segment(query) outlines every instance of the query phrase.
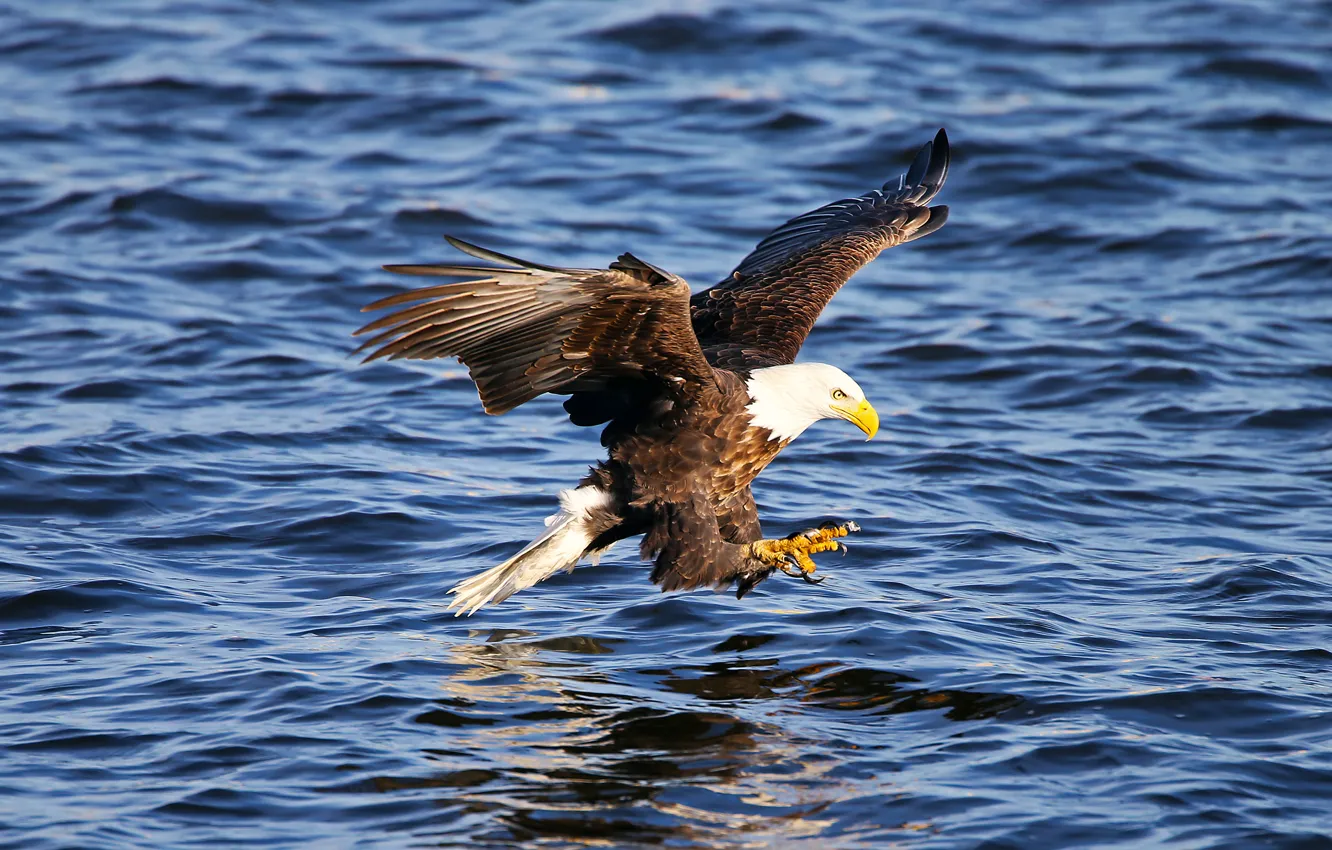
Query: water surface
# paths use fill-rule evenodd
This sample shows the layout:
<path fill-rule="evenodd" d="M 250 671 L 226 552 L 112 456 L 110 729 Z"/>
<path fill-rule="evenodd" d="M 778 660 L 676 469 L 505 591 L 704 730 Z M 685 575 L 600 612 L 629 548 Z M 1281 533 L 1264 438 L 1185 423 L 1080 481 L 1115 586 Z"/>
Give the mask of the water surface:
<path fill-rule="evenodd" d="M 1222 2 L 877 4 L 603 3 L 124 3 L 10 4 L 0 26 L 0 845 L 26 848 L 551 846 L 1312 848 L 1332 845 L 1332 608 L 1332 171 L 1332 4 Z M 756 485 L 766 529 L 780 534 L 835 515 L 865 528 L 819 588 L 776 577 L 750 596 L 657 594 L 629 547 L 466 620 L 443 609 L 449 585 L 512 554 L 602 449 L 548 397 L 501 418 L 483 417 L 465 372 L 453 362 L 358 365 L 348 355 L 360 305 L 401 288 L 378 264 L 454 259 L 442 232 L 546 262 L 595 266 L 628 249 L 704 287 L 727 273 L 768 229 L 792 215 L 894 178 L 940 125 L 954 140 L 948 227 L 869 266 L 830 306 L 804 353 L 850 371 L 886 416 L 878 441 L 831 421 L 810 429 Z"/>

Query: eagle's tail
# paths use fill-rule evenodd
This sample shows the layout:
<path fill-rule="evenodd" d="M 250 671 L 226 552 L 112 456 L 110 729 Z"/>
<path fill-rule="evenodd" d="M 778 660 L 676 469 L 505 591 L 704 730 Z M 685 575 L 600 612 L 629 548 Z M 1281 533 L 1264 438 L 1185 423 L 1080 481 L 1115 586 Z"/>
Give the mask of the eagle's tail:
<path fill-rule="evenodd" d="M 594 539 L 620 522 L 612 507 L 610 493 L 591 485 L 560 492 L 560 511 L 546 520 L 547 529 L 513 557 L 495 567 L 462 581 L 449 591 L 455 596 L 448 608 L 457 610 L 454 616 L 470 615 L 485 605 L 502 601 L 513 594 L 548 578 L 562 570 L 572 570 L 589 549 Z"/>

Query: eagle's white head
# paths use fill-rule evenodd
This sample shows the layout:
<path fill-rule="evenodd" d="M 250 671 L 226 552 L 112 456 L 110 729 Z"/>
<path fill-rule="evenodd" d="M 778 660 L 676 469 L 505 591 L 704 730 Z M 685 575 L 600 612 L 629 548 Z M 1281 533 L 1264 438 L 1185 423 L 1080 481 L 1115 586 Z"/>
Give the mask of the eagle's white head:
<path fill-rule="evenodd" d="M 819 363 L 801 363 L 756 369 L 751 374 L 746 386 L 752 402 L 747 406 L 753 425 L 771 430 L 770 440 L 792 440 L 819 419 L 838 418 L 852 422 L 871 439 L 878 430 L 879 418 L 860 386 L 843 371 L 833 366 Z"/>

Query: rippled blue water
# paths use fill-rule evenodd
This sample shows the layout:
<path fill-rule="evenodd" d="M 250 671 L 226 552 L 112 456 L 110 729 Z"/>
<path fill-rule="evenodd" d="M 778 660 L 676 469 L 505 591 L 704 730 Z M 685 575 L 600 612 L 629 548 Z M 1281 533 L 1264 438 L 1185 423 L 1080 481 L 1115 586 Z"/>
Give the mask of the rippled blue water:
<path fill-rule="evenodd" d="M 12 3 L 0 16 L 0 845 L 27 848 L 512 846 L 834 847 L 1327 847 L 1332 841 L 1332 184 L 1332 4 L 1184 0 L 1102 3 L 833 4 L 490 2 L 337 3 Z M 893 178 L 940 125 L 954 140 L 948 227 L 871 265 L 831 304 L 804 355 L 845 366 L 889 416 L 880 441 L 825 422 L 791 447 L 756 486 L 767 529 L 781 532 L 835 514 L 866 529 L 820 588 L 774 578 L 749 597 L 657 594 L 629 548 L 465 620 L 444 611 L 444 590 L 530 539 L 562 488 L 601 454 L 595 434 L 570 427 L 553 397 L 489 419 L 456 363 L 358 366 L 347 356 L 360 305 L 404 285 L 376 270 L 379 263 L 451 259 L 442 232 L 550 262 L 593 266 L 629 249 L 704 286 L 724 275 L 766 230 L 791 215 Z"/>

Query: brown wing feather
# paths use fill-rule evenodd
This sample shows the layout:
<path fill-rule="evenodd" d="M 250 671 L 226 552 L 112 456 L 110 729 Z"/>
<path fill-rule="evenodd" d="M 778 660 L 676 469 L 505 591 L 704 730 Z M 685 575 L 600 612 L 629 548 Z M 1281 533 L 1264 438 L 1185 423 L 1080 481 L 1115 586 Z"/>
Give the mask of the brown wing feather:
<path fill-rule="evenodd" d="M 488 413 L 501 414 L 545 392 L 570 392 L 616 379 L 656 380 L 673 392 L 687 393 L 716 379 L 692 330 L 688 312 L 689 286 L 682 280 L 626 253 L 605 270 L 565 269 L 529 263 L 450 238 L 450 244 L 475 256 L 511 264 L 511 268 L 441 264 L 386 266 L 388 270 L 405 274 L 480 278 L 418 289 L 381 299 L 363 310 L 401 308 L 362 327 L 356 334 L 376 333 L 356 350 L 372 350 L 365 360 L 458 357 L 467 365 Z"/>
<path fill-rule="evenodd" d="M 883 250 L 928 235 L 944 225 L 949 209 L 945 206 L 928 207 L 946 179 L 949 162 L 948 138 L 942 128 L 931 142 L 923 145 L 908 171 L 895 183 L 861 196 L 838 201 L 792 219 L 767 235 L 724 282 L 694 296 L 691 303 L 694 330 L 713 365 L 730 369 L 746 369 L 791 362 L 826 304 L 848 279 Z"/>

